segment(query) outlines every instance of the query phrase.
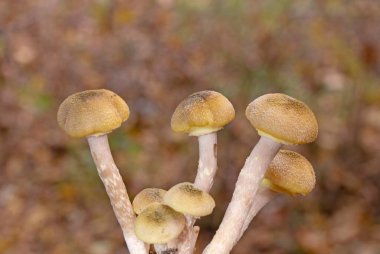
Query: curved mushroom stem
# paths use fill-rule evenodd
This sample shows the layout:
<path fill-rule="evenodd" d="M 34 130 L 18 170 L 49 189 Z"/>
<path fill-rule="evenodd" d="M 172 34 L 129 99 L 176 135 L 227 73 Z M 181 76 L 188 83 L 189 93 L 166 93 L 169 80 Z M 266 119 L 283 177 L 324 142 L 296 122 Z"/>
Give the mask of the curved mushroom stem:
<path fill-rule="evenodd" d="M 207 192 L 211 189 L 217 169 L 217 132 L 213 132 L 208 134 L 202 135 L 198 137 L 199 147 L 199 156 L 198 169 L 196 177 L 194 183 L 194 187 L 195 187 L 204 191 Z"/>
<path fill-rule="evenodd" d="M 260 186 L 254 198 L 254 201 L 246 217 L 242 228 L 241 229 L 240 234 L 236 240 L 237 243 L 241 238 L 248 227 L 250 223 L 260 210 L 267 204 L 275 197 L 276 193 L 265 187 L 261 186 Z"/>
<path fill-rule="evenodd" d="M 196 177 L 194 183 L 194 187 L 202 190 L 208 193 L 213 184 L 215 175 L 218 168 L 217 165 L 217 132 L 213 132 L 208 134 L 198 136 L 199 148 L 199 156 L 198 169 Z M 195 247 L 195 245 L 199 232 L 199 227 L 193 227 L 196 219 L 187 215 L 187 223 L 185 229 L 181 235 L 181 239 L 178 244 L 179 253 L 188 254 L 192 254 Z"/>
<path fill-rule="evenodd" d="M 117 167 L 113 159 L 109 146 L 107 135 L 102 135 L 100 136 L 91 136 L 87 137 L 93 159 L 95 163 L 100 177 L 104 185 L 114 211 L 116 217 L 122 229 L 126 243 L 131 254 L 143 254 L 147 253 L 147 249 L 144 243 L 137 238 L 134 232 L 135 217 L 131 203 L 124 183 Z"/>
<path fill-rule="evenodd" d="M 253 202 L 253 199 L 259 187 L 259 185 L 269 165 L 282 145 L 266 137 L 261 137 L 259 141 L 247 159 L 239 175 L 231 201 L 227 209 L 222 222 L 212 240 L 203 252 L 203 254 L 225 254 L 229 253 L 235 244 L 237 239 L 244 224 L 245 219 L 250 209 Z"/>

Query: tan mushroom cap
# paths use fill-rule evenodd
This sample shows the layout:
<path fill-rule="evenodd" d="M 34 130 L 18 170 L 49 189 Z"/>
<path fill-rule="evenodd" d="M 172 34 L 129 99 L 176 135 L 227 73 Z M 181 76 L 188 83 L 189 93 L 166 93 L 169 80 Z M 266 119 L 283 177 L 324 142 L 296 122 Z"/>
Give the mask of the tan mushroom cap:
<path fill-rule="evenodd" d="M 129 117 L 129 108 L 125 101 L 115 93 L 111 91 L 103 89 L 97 90 L 89 90 L 76 93 L 70 96 L 63 101 L 58 110 L 57 119 L 59 126 L 72 137 L 84 137 L 94 135 L 96 136 L 108 133 L 117 128 Z"/>
<path fill-rule="evenodd" d="M 181 233 L 184 228 L 186 219 L 185 219 L 184 215 L 175 211 L 167 205 L 159 204 L 152 204 L 141 213 L 137 218 L 135 222 L 135 232 L 137 237 L 141 240 L 147 243 L 152 244 L 159 244 L 166 243 L 171 240 L 177 237 Z"/>
<path fill-rule="evenodd" d="M 133 205 L 133 209 L 136 214 L 139 214 L 149 206 L 152 204 L 158 204 L 163 203 L 163 198 L 166 193 L 166 190 L 155 188 L 146 188 L 137 194 L 134 199 L 132 205 Z"/>
<path fill-rule="evenodd" d="M 183 132 L 188 133 L 193 136 L 198 136 L 218 131 L 234 119 L 235 113 L 233 106 L 227 98 L 218 92 L 206 90 L 207 91 L 202 91 L 192 94 L 182 101 L 177 107 L 171 118 L 171 126 L 174 132 Z"/>
<path fill-rule="evenodd" d="M 312 142 L 317 138 L 318 132 L 318 126 L 317 121 L 313 113 L 307 105 L 302 102 L 284 94 L 277 93 L 273 94 L 266 94 L 256 99 L 249 104 L 246 110 L 246 116 L 250 122 L 258 131 L 259 135 L 270 137 L 280 143 L 289 144 L 303 144 Z"/>
<path fill-rule="evenodd" d="M 265 176 L 263 183 L 266 186 L 271 188 L 272 190 L 292 195 L 299 194 L 306 195 L 312 191 L 315 185 L 316 181 L 315 174 L 312 166 L 306 158 L 299 154 L 295 152 L 287 150 L 280 150 L 273 160 L 270 164 Z"/>
<path fill-rule="evenodd" d="M 193 216 L 198 217 L 205 216 L 211 214 L 215 206 L 215 202 L 211 195 L 208 194 L 208 193 L 194 187 L 192 183 L 185 182 L 176 185 L 169 189 L 164 197 L 164 202 L 175 210 L 184 214 Z"/>

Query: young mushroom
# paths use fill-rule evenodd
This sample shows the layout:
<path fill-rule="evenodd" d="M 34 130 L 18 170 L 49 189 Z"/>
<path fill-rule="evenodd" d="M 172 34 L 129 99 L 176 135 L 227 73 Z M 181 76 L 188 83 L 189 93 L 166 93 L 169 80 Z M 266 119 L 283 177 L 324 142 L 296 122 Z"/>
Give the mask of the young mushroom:
<path fill-rule="evenodd" d="M 197 218 L 211 214 L 215 206 L 215 201 L 208 193 L 197 188 L 195 188 L 194 184 L 185 182 L 186 183 L 181 183 L 174 186 L 170 189 L 168 191 L 164 197 L 164 202 L 175 210 L 182 213 L 186 215 L 187 225 L 181 235 L 178 237 L 176 246 L 178 247 L 178 253 L 184 254 L 188 254 L 193 253 L 195 246 L 196 240 L 198 236 L 199 230 L 198 226 L 193 227 L 196 218 Z"/>
<path fill-rule="evenodd" d="M 171 207 L 175 210 L 184 214 L 195 217 L 200 217 L 205 216 L 211 214 L 215 206 L 215 202 L 213 198 L 208 193 L 201 190 L 197 188 L 191 183 L 184 182 L 174 186 L 168 190 L 164 197 L 164 203 Z"/>
<path fill-rule="evenodd" d="M 136 220 L 135 227 L 135 231 L 138 238 L 143 241 L 149 244 L 155 244 L 155 247 L 159 248 L 160 244 L 163 249 L 165 249 L 165 244 L 175 238 L 180 234 L 183 229 L 185 225 L 185 218 L 183 214 L 177 212 L 167 205 L 155 203 L 147 207 L 144 211 L 140 213 Z"/>
<path fill-rule="evenodd" d="M 138 215 L 142 213 L 148 207 L 153 204 L 163 204 L 163 198 L 167 191 L 162 189 L 156 188 L 146 188 L 137 194 L 134 199 L 132 203 L 133 208 L 135 213 Z M 168 244 L 154 244 L 154 246 L 156 253 L 169 253 L 171 245 L 169 248 L 169 245 L 173 242 L 168 242 Z"/>
<path fill-rule="evenodd" d="M 59 108 L 57 115 L 57 120 L 60 127 L 68 134 L 73 137 L 79 138 L 86 137 L 88 141 L 93 159 L 95 163 L 99 175 L 104 185 L 114 211 L 116 217 L 122 229 L 126 243 L 131 254 L 141 254 L 148 253 L 144 243 L 137 238 L 134 232 L 134 228 L 135 216 L 127 192 L 126 188 L 111 154 L 108 142 L 107 135 L 129 118 L 129 108 L 125 101 L 116 94 L 108 90 L 100 89 L 102 90 L 90 90 L 77 93 L 70 96 L 63 101 Z"/>
<path fill-rule="evenodd" d="M 233 106 L 227 98 L 218 92 L 206 90 L 192 94 L 182 101 L 177 107 L 171 118 L 171 126 L 174 131 L 187 133 L 191 136 L 197 136 L 199 144 L 199 157 L 197 174 L 194 183 L 195 187 L 207 192 L 211 189 L 217 169 L 217 132 L 234 119 L 235 113 Z M 199 227 L 193 227 L 196 219 L 187 216 L 187 225 L 181 237 L 182 241 L 179 241 L 178 249 L 180 253 L 192 253 L 197 236 L 199 231 Z"/>
<path fill-rule="evenodd" d="M 246 218 L 237 241 L 238 241 L 246 230 L 252 220 L 261 209 L 276 196 L 276 193 L 281 193 L 289 195 L 308 195 L 314 188 L 316 181 L 314 170 L 309 161 L 301 155 L 295 152 L 287 150 L 280 150 L 273 160 L 270 164 L 263 180 L 255 197 L 254 203 L 252 205 Z"/>
<path fill-rule="evenodd" d="M 246 110 L 246 116 L 261 137 L 259 141 L 248 157 L 239 175 L 231 201 L 227 209 L 224 217 L 217 231 L 212 240 L 203 253 L 206 254 L 223 254 L 230 253 L 239 236 L 247 215 L 252 205 L 254 197 L 259 187 L 259 185 L 270 163 L 283 144 L 303 144 L 311 142 L 316 139 L 318 131 L 318 127 L 316 119 L 309 107 L 302 102 L 283 94 L 267 94 L 258 98 L 249 104 Z"/>
<path fill-rule="evenodd" d="M 146 188 L 137 194 L 134 199 L 132 203 L 133 209 L 136 214 L 139 214 L 143 211 L 149 206 L 153 204 L 157 204 L 163 203 L 163 198 L 167 191 L 162 189 L 154 188 Z"/>

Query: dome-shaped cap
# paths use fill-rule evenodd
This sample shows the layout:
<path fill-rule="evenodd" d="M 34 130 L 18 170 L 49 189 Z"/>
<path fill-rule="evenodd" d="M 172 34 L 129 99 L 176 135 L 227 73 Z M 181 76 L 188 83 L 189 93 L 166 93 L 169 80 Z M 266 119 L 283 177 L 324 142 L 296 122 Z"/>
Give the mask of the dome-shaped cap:
<path fill-rule="evenodd" d="M 190 183 L 185 182 L 176 185 L 169 189 L 164 197 L 164 202 L 175 210 L 184 214 L 193 216 L 198 217 L 205 216 L 211 214 L 215 206 L 215 202 L 213 198 L 208 193 L 194 187 L 194 185 Z"/>
<path fill-rule="evenodd" d="M 293 195 L 298 194 L 306 195 L 312 191 L 314 187 L 316 182 L 315 175 L 313 168 L 309 161 L 301 155 L 295 152 L 287 150 L 280 150 L 273 160 L 270 164 L 265 176 L 263 184 L 271 188 L 275 191 L 281 192 Z"/>
<path fill-rule="evenodd" d="M 162 189 L 154 188 L 146 188 L 137 194 L 134 199 L 132 205 L 133 205 L 133 209 L 136 214 L 139 214 L 149 206 L 149 205 L 158 203 L 163 203 L 163 198 L 166 193 L 166 191 Z"/>
<path fill-rule="evenodd" d="M 171 120 L 172 131 L 189 133 L 189 135 L 198 136 L 218 131 L 234 119 L 235 113 L 233 106 L 227 98 L 218 92 L 206 90 L 208 91 L 200 91 L 189 96 L 178 105 L 173 114 Z"/>
<path fill-rule="evenodd" d="M 135 222 L 135 232 L 137 237 L 141 240 L 147 243 L 152 244 L 159 244 L 166 243 L 175 238 L 181 233 L 184 228 L 185 224 L 185 219 L 184 215 L 175 211 L 167 205 L 159 204 L 152 204 L 143 211 L 137 218 Z"/>
<path fill-rule="evenodd" d="M 302 102 L 286 95 L 278 93 L 273 94 L 266 94 L 256 99 L 249 104 L 246 110 L 246 116 L 250 122 L 258 131 L 260 136 L 269 136 L 281 143 L 290 144 L 303 144 L 313 142 L 316 138 L 318 134 L 318 125 L 315 116 L 308 106 Z"/>
<path fill-rule="evenodd" d="M 116 94 L 111 91 L 103 89 L 98 90 L 89 90 L 73 94 L 64 100 L 60 106 L 58 111 L 57 118 L 58 123 L 61 128 L 72 137 L 84 137 L 94 135 L 100 135 L 108 133 L 117 128 L 129 117 L 129 110 L 128 106 L 124 100 Z"/>

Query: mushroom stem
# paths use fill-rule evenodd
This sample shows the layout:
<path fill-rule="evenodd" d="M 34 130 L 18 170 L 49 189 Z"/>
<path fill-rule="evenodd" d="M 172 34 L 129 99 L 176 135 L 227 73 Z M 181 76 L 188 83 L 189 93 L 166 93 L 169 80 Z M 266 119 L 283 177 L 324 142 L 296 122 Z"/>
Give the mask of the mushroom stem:
<path fill-rule="evenodd" d="M 131 254 L 143 254 L 148 252 L 143 242 L 137 238 L 134 231 L 135 217 L 131 203 L 124 183 L 117 167 L 113 159 L 109 146 L 107 135 L 101 135 L 99 136 L 91 136 L 87 137 L 93 159 L 95 163 L 99 175 L 104 185 L 114 211 L 116 217 L 122 229 L 126 243 Z"/>
<path fill-rule="evenodd" d="M 179 254 L 193 254 L 195 249 L 196 242 L 199 234 L 200 229 L 199 226 L 194 226 L 195 219 L 193 217 L 187 216 L 186 215 L 186 219 L 187 223 L 184 230 L 183 231 L 179 236 L 177 239 L 177 241 L 174 246 L 174 249 L 177 249 Z"/>
<path fill-rule="evenodd" d="M 154 244 L 154 247 L 156 254 L 175 254 L 179 253 L 176 245 L 176 241 L 174 240 L 172 240 L 165 244 Z"/>
<path fill-rule="evenodd" d="M 154 248 L 156 253 L 159 254 L 166 254 L 168 250 L 168 248 L 167 244 L 154 244 Z"/>
<path fill-rule="evenodd" d="M 259 141 L 248 157 L 239 175 L 231 201 L 227 209 L 222 222 L 212 240 L 203 252 L 203 254 L 212 254 L 216 253 L 221 254 L 225 254 L 229 253 L 235 244 L 237 239 L 244 224 L 244 222 L 253 202 L 253 199 L 259 187 L 259 185 L 270 163 L 282 145 L 273 141 L 272 139 L 265 137 L 261 137 Z"/>
<path fill-rule="evenodd" d="M 199 156 L 198 169 L 196 177 L 194 183 L 194 187 L 202 190 L 208 193 L 213 184 L 215 175 L 217 170 L 217 132 L 213 132 L 208 134 L 198 136 L 199 148 Z M 182 235 L 181 240 L 178 245 L 179 253 L 188 254 L 192 254 L 195 247 L 195 245 L 199 232 L 199 227 L 193 227 L 196 219 L 187 215 L 187 223 Z"/>
<path fill-rule="evenodd" d="M 190 229 L 192 229 L 191 233 L 192 232 L 189 236 L 189 240 L 190 244 L 189 243 L 188 253 L 192 254 L 193 253 L 194 253 L 196 243 L 199 233 L 200 229 L 199 226 L 194 226 Z"/>
<path fill-rule="evenodd" d="M 208 193 L 213 184 L 215 174 L 217 170 L 217 135 L 216 131 L 211 133 L 198 136 L 199 146 L 199 156 L 198 171 L 195 180 L 194 185 L 195 187 L 204 191 Z"/>
<path fill-rule="evenodd" d="M 195 247 L 195 245 L 199 232 L 199 227 L 195 226 L 194 228 L 194 225 L 196 220 L 195 218 L 190 216 L 186 216 L 186 224 L 184 229 L 180 236 L 179 235 L 177 244 L 178 248 L 178 253 L 185 254 L 192 254 Z"/>
<path fill-rule="evenodd" d="M 237 243 L 241 238 L 248 227 L 250 223 L 260 210 L 274 198 L 276 194 L 272 191 L 266 187 L 260 186 L 254 198 L 254 201 L 246 217 L 242 228 L 241 229 L 240 234 L 236 240 Z"/>

